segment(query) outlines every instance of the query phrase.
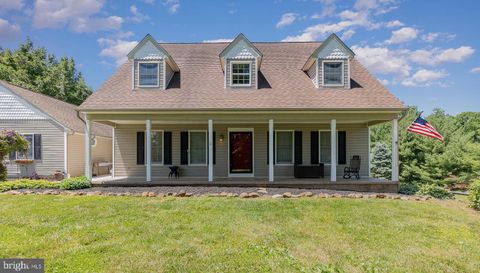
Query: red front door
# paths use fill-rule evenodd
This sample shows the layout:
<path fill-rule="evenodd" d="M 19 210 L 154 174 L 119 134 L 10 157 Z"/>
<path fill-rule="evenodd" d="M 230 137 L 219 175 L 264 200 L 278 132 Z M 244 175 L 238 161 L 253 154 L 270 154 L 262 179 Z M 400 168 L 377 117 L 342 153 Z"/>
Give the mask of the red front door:
<path fill-rule="evenodd" d="M 253 147 L 252 132 L 229 132 L 230 152 L 230 173 L 253 173 Z"/>

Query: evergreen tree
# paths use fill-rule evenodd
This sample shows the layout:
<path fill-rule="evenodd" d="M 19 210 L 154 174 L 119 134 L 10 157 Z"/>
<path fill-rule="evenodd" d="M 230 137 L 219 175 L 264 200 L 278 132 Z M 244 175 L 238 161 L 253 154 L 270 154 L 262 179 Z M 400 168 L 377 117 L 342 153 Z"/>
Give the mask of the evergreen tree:
<path fill-rule="evenodd" d="M 7 81 L 33 91 L 45 94 L 70 103 L 78 105 L 82 103 L 93 91 L 87 86 L 81 73 L 76 70 L 74 59 L 63 57 L 58 60 L 53 54 L 48 54 L 46 48 L 35 48 L 31 40 L 27 39 L 28 40 L 13 51 L 6 49 L 0 49 L 0 79 Z"/>
<path fill-rule="evenodd" d="M 381 142 L 376 142 L 371 152 L 371 172 L 373 177 L 391 179 L 391 150 L 385 143 Z"/>

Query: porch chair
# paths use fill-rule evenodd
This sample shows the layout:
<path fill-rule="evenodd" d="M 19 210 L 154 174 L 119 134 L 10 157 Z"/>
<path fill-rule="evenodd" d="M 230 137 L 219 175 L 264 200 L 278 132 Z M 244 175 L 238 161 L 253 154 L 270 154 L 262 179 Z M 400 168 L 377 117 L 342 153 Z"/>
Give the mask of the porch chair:
<path fill-rule="evenodd" d="M 361 178 L 360 177 L 359 171 L 360 171 L 361 160 L 359 155 L 354 155 L 350 161 L 350 166 L 346 166 L 344 169 L 344 173 L 343 178 L 346 179 L 350 179 L 354 175 L 357 180 Z"/>

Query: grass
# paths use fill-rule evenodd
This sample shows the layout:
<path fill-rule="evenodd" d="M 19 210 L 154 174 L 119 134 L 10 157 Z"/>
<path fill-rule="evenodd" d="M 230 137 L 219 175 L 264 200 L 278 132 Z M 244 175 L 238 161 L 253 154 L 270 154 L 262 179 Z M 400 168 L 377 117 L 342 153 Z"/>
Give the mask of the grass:
<path fill-rule="evenodd" d="M 480 272 L 480 215 L 456 200 L 422 202 L 379 199 L 366 200 L 341 198 L 325 199 L 238 199 L 197 197 L 193 198 L 143 198 L 139 197 L 2 195 L 0 199 L 0 258 L 13 257 L 32 257 L 45 258 L 47 272 L 290 272 L 333 272 L 337 270 L 343 272 Z"/>

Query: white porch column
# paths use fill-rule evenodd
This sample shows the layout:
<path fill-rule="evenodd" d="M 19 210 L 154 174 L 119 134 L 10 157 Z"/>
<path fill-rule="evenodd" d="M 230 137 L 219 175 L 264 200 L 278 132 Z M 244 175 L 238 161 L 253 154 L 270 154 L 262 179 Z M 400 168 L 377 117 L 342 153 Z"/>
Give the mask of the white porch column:
<path fill-rule="evenodd" d="M 151 182 L 152 178 L 151 180 L 151 120 L 146 120 L 146 152 L 145 150 L 146 156 L 146 180 L 147 182 Z"/>
<path fill-rule="evenodd" d="M 116 141 L 115 134 L 115 127 L 112 127 L 112 165 L 111 174 L 113 179 L 115 176 L 115 139 Z"/>
<path fill-rule="evenodd" d="M 392 181 L 397 182 L 399 181 L 399 166 L 398 145 L 398 119 L 393 119 L 392 122 Z"/>
<path fill-rule="evenodd" d="M 213 135 L 213 121 L 214 120 L 210 119 L 208 121 L 208 180 L 209 182 L 213 182 L 213 140 L 214 142 Z"/>
<path fill-rule="evenodd" d="M 86 117 L 85 124 L 85 140 L 84 138 L 85 146 L 85 175 L 88 179 L 92 179 L 92 158 L 91 153 L 92 155 L 91 148 L 91 121 L 87 118 Z"/>
<path fill-rule="evenodd" d="M 273 182 L 274 180 L 274 134 L 274 124 L 273 119 L 270 119 L 269 122 L 269 138 L 268 142 L 269 152 L 269 182 Z"/>
<path fill-rule="evenodd" d="M 331 169 L 330 174 L 331 172 L 331 177 L 330 181 L 335 182 L 337 178 L 336 172 L 337 166 L 337 146 L 336 119 L 332 119 L 330 128 L 331 132 Z"/>

